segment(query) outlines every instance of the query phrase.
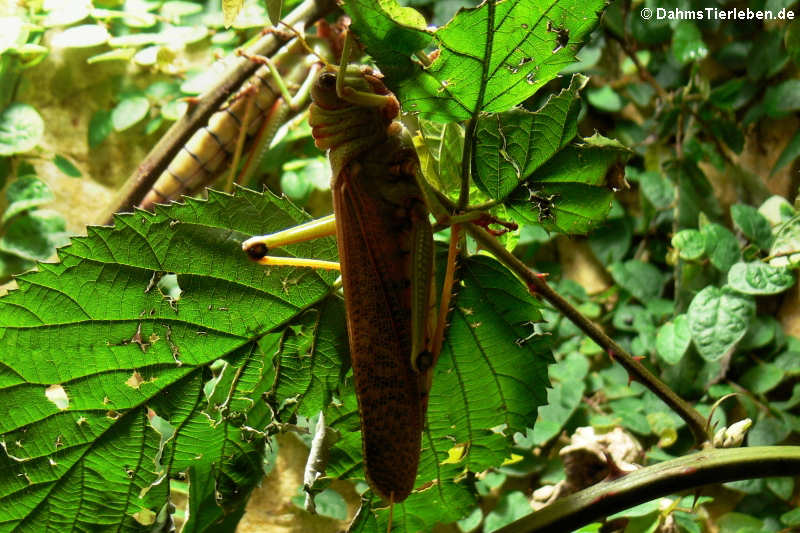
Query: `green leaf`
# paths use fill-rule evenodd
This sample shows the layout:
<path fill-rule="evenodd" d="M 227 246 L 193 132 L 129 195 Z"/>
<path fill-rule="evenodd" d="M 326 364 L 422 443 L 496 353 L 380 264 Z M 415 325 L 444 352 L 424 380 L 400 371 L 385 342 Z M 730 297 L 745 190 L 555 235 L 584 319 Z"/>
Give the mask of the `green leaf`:
<path fill-rule="evenodd" d="M 464 138 L 464 129 L 457 123 L 442 124 L 426 120 L 420 119 L 421 140 L 425 149 L 419 150 L 420 137 L 415 138 L 423 172 L 427 179 L 444 192 L 453 192 L 458 190 L 460 185 L 460 178 L 461 160 L 463 156 Z"/>
<path fill-rule="evenodd" d="M 793 266 L 800 261 L 800 216 L 795 216 L 775 229 L 775 238 L 768 254 L 772 257 L 769 264 L 773 266 Z"/>
<path fill-rule="evenodd" d="M 495 199 L 503 199 L 526 178 L 572 140 L 577 132 L 577 114 L 580 108 L 579 92 L 589 79 L 577 74 L 572 80 L 569 87 L 554 95 L 536 112 L 519 109 L 497 114 L 482 115 L 478 120 L 475 132 L 475 156 L 476 170 L 475 181 L 479 188 Z"/>
<path fill-rule="evenodd" d="M 774 365 L 767 363 L 761 363 L 749 368 L 740 379 L 739 382 L 746 390 L 756 394 L 763 394 L 773 389 L 780 383 L 783 378 L 784 374 L 783 370 Z"/>
<path fill-rule="evenodd" d="M 104 141 L 113 130 L 114 129 L 111 117 L 111 112 L 107 110 L 101 109 L 95 112 L 91 117 L 87 133 L 88 137 L 88 143 L 90 149 L 94 148 Z"/>
<path fill-rule="evenodd" d="M 706 243 L 705 238 L 700 231 L 693 229 L 684 229 L 675 234 L 671 241 L 672 246 L 679 250 L 679 254 L 682 259 L 689 260 L 696 260 L 700 258 L 705 254 L 706 248 Z"/>
<path fill-rule="evenodd" d="M 645 303 L 652 299 L 660 296 L 666 279 L 664 274 L 654 265 L 637 260 L 631 260 L 623 263 L 616 263 L 609 266 L 609 270 L 615 282 L 621 287 L 630 293 L 641 302 Z"/>
<path fill-rule="evenodd" d="M 734 204 L 731 208 L 731 216 L 736 227 L 752 242 L 758 246 L 763 250 L 768 250 L 773 240 L 772 232 L 769 221 L 754 207 L 744 204 Z"/>
<path fill-rule="evenodd" d="M 0 114 L 0 156 L 7 156 L 30 151 L 40 142 L 44 132 L 44 123 L 41 117 L 34 107 L 20 103 L 13 103 Z"/>
<path fill-rule="evenodd" d="M 616 141 L 602 137 L 596 134 L 580 143 L 574 143 L 564 148 L 527 178 L 507 199 L 506 203 L 517 221 L 525 223 L 538 223 L 546 228 L 569 234 L 586 234 L 604 221 L 611 207 L 612 190 L 621 187 L 624 180 L 624 164 L 632 153 Z"/>
<path fill-rule="evenodd" d="M 723 213 L 711 184 L 696 164 L 685 160 L 681 163 L 668 167 L 671 182 L 677 183 L 677 191 L 678 203 L 677 208 L 679 229 L 698 227 L 699 214 L 703 211 L 711 220 L 718 220 L 722 218 Z"/>
<path fill-rule="evenodd" d="M 659 330 L 656 339 L 656 347 L 659 357 L 666 363 L 670 365 L 674 365 L 678 363 L 686 352 L 691 341 L 691 332 L 688 319 L 685 314 L 680 314 L 672 321 L 665 323 Z"/>
<path fill-rule="evenodd" d="M 82 48 L 98 46 L 105 43 L 109 40 L 110 35 L 105 26 L 94 24 L 86 24 L 69 28 L 54 36 L 51 41 L 51 45 L 55 48 Z"/>
<path fill-rule="evenodd" d="M 800 80 L 794 79 L 790 79 L 776 85 L 768 87 L 764 96 L 763 105 L 768 116 L 773 117 L 781 117 L 793 112 L 800 110 Z"/>
<path fill-rule="evenodd" d="M 702 357 L 708 361 L 716 361 L 725 355 L 746 333 L 748 324 L 755 312 L 755 303 L 751 297 L 743 295 L 726 286 L 721 289 L 710 285 L 704 289 L 695 296 L 689 306 L 687 315 L 694 343 Z"/>
<path fill-rule="evenodd" d="M 70 177 L 77 178 L 81 177 L 83 175 L 78 168 L 68 159 L 66 157 L 56 153 L 53 160 L 54 164 L 58 167 L 61 172 Z"/>
<path fill-rule="evenodd" d="M 49 210 L 37 210 L 32 212 L 26 212 L 14 218 L 5 229 L 5 233 L 0 240 L 0 250 L 10 253 L 29 260 L 47 260 L 55 253 L 56 247 L 66 244 L 68 239 L 65 220 L 59 213 Z"/>
<path fill-rule="evenodd" d="M 29 175 L 27 176 L 22 176 L 10 184 L 6 192 L 8 204 L 2 218 L 2 224 L 6 224 L 13 217 L 18 214 L 36 207 L 44 205 L 54 201 L 55 197 L 47 184 L 35 176 Z"/>
<path fill-rule="evenodd" d="M 119 131 L 123 131 L 131 127 L 140 121 L 147 115 L 150 105 L 148 99 L 139 95 L 134 97 L 126 98 L 119 102 L 111 112 L 111 120 L 114 130 Z"/>
<path fill-rule="evenodd" d="M 397 4 L 389 1 L 378 4 L 367 0 L 349 0 L 344 7 L 353 20 L 354 30 L 386 76 L 388 84 L 403 103 L 404 109 L 438 121 L 459 121 L 475 116 L 480 112 L 501 112 L 511 109 L 533 95 L 537 90 L 555 77 L 563 67 L 575 61 L 575 55 L 585 38 L 598 22 L 598 15 L 604 7 L 604 1 L 557 0 L 550 5 L 518 0 L 485 3 L 475 8 L 460 10 L 451 21 L 431 35 L 408 21 L 396 22 L 386 7 Z M 410 59 L 411 54 L 426 47 L 431 40 L 440 53 L 430 66 L 423 68 Z"/>
<path fill-rule="evenodd" d="M 781 515 L 780 519 L 782 523 L 788 526 L 795 526 L 800 525 L 800 507 L 798 507 Z"/>
<path fill-rule="evenodd" d="M 639 183 L 642 193 L 655 208 L 662 210 L 670 208 L 675 200 L 675 187 L 666 176 L 659 172 L 643 172 L 638 174 Z"/>
<path fill-rule="evenodd" d="M 456 299 L 447 341 L 438 361 L 431 391 L 428 413 L 429 440 L 426 436 L 417 485 L 436 479 L 436 464 L 447 457 L 445 453 L 455 443 L 470 442 L 468 453 L 461 464 L 476 472 L 483 470 L 510 456 L 510 441 L 492 430 L 500 424 L 506 424 L 505 435 L 523 432 L 535 418 L 537 409 L 545 403 L 545 388 L 548 384 L 547 365 L 552 362 L 547 339 L 543 336 L 530 337 L 529 321 L 540 321 L 539 303 L 526 291 L 520 291 L 520 282 L 504 267 L 487 256 L 474 256 L 464 263 L 460 270 L 462 285 Z"/>
<path fill-rule="evenodd" d="M 619 112 L 622 108 L 624 103 L 621 97 L 609 85 L 603 85 L 602 87 L 589 89 L 586 94 L 588 102 L 598 110 L 613 113 Z"/>
<path fill-rule="evenodd" d="M 691 21 L 682 21 L 682 23 L 675 25 L 672 41 L 672 52 L 674 56 L 682 65 L 693 61 L 698 61 L 706 57 L 708 53 L 708 48 L 703 41 L 701 33 L 697 26 Z"/>
<path fill-rule="evenodd" d="M 224 16 L 224 28 L 230 28 L 233 23 L 236 19 L 244 4 L 244 0 L 222 0 L 222 8 Z"/>
<path fill-rule="evenodd" d="M 256 400 L 271 387 L 270 368 L 287 364 L 277 352 L 284 335 L 294 327 L 307 331 L 305 319 L 330 293 L 335 274 L 300 268 L 264 268 L 249 261 L 241 251 L 241 242 L 250 235 L 281 229 L 307 219 L 296 207 L 272 196 L 242 191 L 234 198 L 211 192 L 209 200 L 116 217 L 116 227 L 96 227 L 59 252 L 61 264 L 40 264 L 39 271 L 18 277 L 19 288 L 0 299 L 0 391 L 0 402 L 8 407 L 0 425 L 0 440 L 21 443 L 0 456 L 0 473 L 5 525 L 12 528 L 47 529 L 55 513 L 84 529 L 141 529 L 132 515 L 139 511 L 158 513 L 167 503 L 170 477 L 191 467 L 205 489 L 198 499 L 216 502 L 230 513 L 242 509 L 249 492 L 262 478 L 263 437 L 243 427 L 265 428 L 272 419 L 266 404 Z M 333 260 L 337 256 L 332 238 L 286 247 L 286 253 Z M 181 299 L 156 287 L 166 273 L 176 273 Z M 63 410 L 46 396 L 47 388 L 61 387 L 69 403 Z M 172 437 L 158 432 L 150 412 L 172 425 Z M 310 386 L 295 392 L 300 403 Z M 333 320 L 341 320 L 340 309 L 334 312 Z"/>
<path fill-rule="evenodd" d="M 734 235 L 725 227 L 715 223 L 710 223 L 703 226 L 700 230 L 705 240 L 706 248 L 706 253 L 709 257 L 712 264 L 719 270 L 723 272 L 727 272 L 733 264 L 740 260 L 741 254 L 738 243 Z"/>
<path fill-rule="evenodd" d="M 484 524 L 484 532 L 491 533 L 516 520 L 533 512 L 533 510 L 525 494 L 519 491 L 513 491 L 503 495 L 498 502 L 496 507 L 487 515 Z"/>
<path fill-rule="evenodd" d="M 787 165 L 791 163 L 800 156 L 800 128 L 798 130 L 781 153 L 776 162 L 770 174 L 771 176 L 773 175 Z"/>
<path fill-rule="evenodd" d="M 791 432 L 790 428 L 781 420 L 774 417 L 765 415 L 760 418 L 750 430 L 747 436 L 747 440 L 748 446 L 765 446 L 778 444 L 782 442 Z"/>
<path fill-rule="evenodd" d="M 795 63 L 796 65 L 800 66 L 800 19 L 796 19 L 789 23 L 785 35 L 784 40 L 786 49 L 789 55 Z"/>
<path fill-rule="evenodd" d="M 733 512 L 729 512 L 718 518 L 717 525 L 719 529 L 719 533 L 735 533 L 746 532 L 751 529 L 755 531 L 763 531 L 763 523 L 760 519 L 741 513 Z"/>
<path fill-rule="evenodd" d="M 792 272 L 786 267 L 775 267 L 758 261 L 747 263 L 735 263 L 728 273 L 728 284 L 734 289 L 742 293 L 756 295 L 779 294 L 795 284 L 795 278 Z"/>

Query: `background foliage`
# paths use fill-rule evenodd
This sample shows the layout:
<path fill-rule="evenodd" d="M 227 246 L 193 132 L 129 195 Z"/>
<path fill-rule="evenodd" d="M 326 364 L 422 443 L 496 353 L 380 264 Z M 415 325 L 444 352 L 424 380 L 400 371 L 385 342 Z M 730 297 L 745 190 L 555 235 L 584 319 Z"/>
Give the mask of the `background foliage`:
<path fill-rule="evenodd" d="M 456 192 L 464 128 L 441 122 L 489 111 L 475 122 L 475 201 L 499 201 L 495 213 L 521 223 L 521 232 L 505 237 L 505 245 L 549 276 L 558 290 L 705 414 L 727 393 L 739 393 L 714 411 L 720 427 L 745 417 L 753 421 L 746 444 L 796 443 L 800 429 L 800 341 L 797 337 L 795 276 L 800 224 L 794 203 L 800 150 L 800 27 L 797 22 L 643 21 L 641 7 L 706 8 L 701 2 L 612 4 L 595 30 L 593 15 L 603 4 L 564 3 L 562 26 L 570 30 L 564 47 L 545 23 L 533 25 L 529 41 L 496 26 L 495 53 L 521 46 L 512 58 L 481 57 L 484 44 L 459 26 L 488 20 L 486 10 L 470 11 L 432 36 L 409 22 L 400 29 L 383 13 L 354 0 L 347 7 L 369 54 L 381 64 L 407 111 L 418 111 L 418 143 L 428 178 L 451 196 Z M 137 530 L 169 523 L 168 493 L 189 492 L 187 530 L 233 529 L 252 489 L 275 461 L 263 444 L 289 425 L 313 430 L 320 410 L 340 436 L 331 452 L 329 476 L 362 479 L 356 405 L 349 382 L 340 302 L 331 286 L 334 276 L 301 269 L 267 271 L 244 260 L 238 245 L 246 236 L 281 229 L 307 218 L 294 204 L 270 195 L 245 192 L 117 218 L 114 228 L 93 228 L 58 253 L 61 261 L 17 278 L 18 289 L 0 300 L 0 394 L 10 410 L 1 427 L 0 529 L 106 526 Z M 258 32 L 266 20 L 265 7 L 249 3 L 228 31 L 216 2 L 109 3 L 32 3 L 5 14 L 0 49 L 0 165 L 6 200 L 0 243 L 0 274 L 5 279 L 48 257 L 93 218 L 90 206 L 106 201 L 165 128 L 209 82 L 208 63 L 215 53 L 228 53 Z M 492 531 L 530 511 L 530 493 L 567 477 L 558 452 L 580 426 L 603 432 L 620 426 L 642 444 L 641 465 L 688 453 L 692 438 L 681 419 L 629 377 L 567 320 L 529 296 L 504 267 L 482 255 L 463 262 L 449 337 L 434 380 L 418 484 L 436 481 L 395 510 L 396 525 L 406 531 L 430 528 L 437 520 L 464 531 Z M 646 504 L 616 516 L 625 531 L 679 530 L 778 531 L 798 525 L 796 480 L 777 478 L 729 484 L 706 492 L 693 513 L 691 498 Z M 311 211 L 326 212 L 327 169 L 300 122 L 270 150 L 259 178 Z M 462 2 L 414 2 L 432 24 L 445 25 Z M 409 54 L 430 44 L 442 50 L 439 69 L 414 72 Z M 344 499 L 322 482 L 318 510 L 340 520 L 347 515 Z M 535 2 L 504 2 L 497 7 L 506 20 L 535 21 Z M 331 240 L 289 248 L 297 256 L 335 259 Z M 464 82 L 440 91 L 439 81 L 477 69 L 483 95 Z M 386 519 L 385 513 L 364 513 L 357 527 L 371 531 Z M 768 0 L 748 7 L 778 11 L 792 3 Z M 387 41 L 380 28 L 399 30 Z"/>

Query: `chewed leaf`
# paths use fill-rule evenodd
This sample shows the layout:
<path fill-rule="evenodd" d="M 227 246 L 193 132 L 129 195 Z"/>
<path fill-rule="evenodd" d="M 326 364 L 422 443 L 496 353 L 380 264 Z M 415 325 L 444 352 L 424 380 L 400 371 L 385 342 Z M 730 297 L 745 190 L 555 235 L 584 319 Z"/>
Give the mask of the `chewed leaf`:
<path fill-rule="evenodd" d="M 535 112 L 518 109 L 502 113 L 483 115 L 479 117 L 476 129 L 475 151 L 476 171 L 475 181 L 479 188 L 495 199 L 502 199 L 545 162 L 574 138 L 577 132 L 576 120 L 580 105 L 578 94 L 588 80 L 585 76 L 575 75 L 568 88 L 549 98 L 543 107 Z"/>
<path fill-rule="evenodd" d="M 611 207 L 613 191 L 626 186 L 624 179 L 624 164 L 632 153 L 616 141 L 596 135 L 590 138 L 583 139 L 583 143 L 573 143 L 564 148 L 530 175 L 507 197 L 506 202 L 515 219 L 523 223 L 538 223 L 548 229 L 570 234 L 585 234 L 603 222 Z"/>
<path fill-rule="evenodd" d="M 209 200 L 116 217 L 116 227 L 97 227 L 59 251 L 61 264 L 39 264 L 39 270 L 18 277 L 19 288 L 0 299 L 0 403 L 7 407 L 0 423 L 0 486 L 5 528 L 43 531 L 53 527 L 55 517 L 81 529 L 136 529 L 168 504 L 169 478 L 191 468 L 192 497 L 205 502 L 211 521 L 242 507 L 248 494 L 263 475 L 264 429 L 272 419 L 262 395 L 273 387 L 274 369 L 283 353 L 275 348 L 287 332 L 304 328 L 305 315 L 317 316 L 321 324 L 337 319 L 336 301 L 329 298 L 334 275 L 300 268 L 265 268 L 247 261 L 240 243 L 251 235 L 292 226 L 306 218 L 295 206 L 274 196 L 241 191 L 236 198 L 211 192 Z M 318 363 L 329 374 L 338 376 L 336 340 L 317 333 L 321 327 L 303 330 L 315 337 L 315 349 L 303 352 L 310 358 L 325 350 Z M 281 389 L 300 404 L 308 393 L 316 409 L 325 399 L 332 379 L 315 375 L 320 384 Z M 331 238 L 286 251 L 333 260 L 337 254 Z"/>
<path fill-rule="evenodd" d="M 459 121 L 475 116 L 480 112 L 501 112 L 511 109 L 532 95 L 572 62 L 585 37 L 599 21 L 598 15 L 605 6 L 604 0 L 556 0 L 548 4 L 518 0 L 485 2 L 478 7 L 459 11 L 452 20 L 433 34 L 433 43 L 440 52 L 430 65 L 424 68 L 410 59 L 410 55 L 425 46 L 414 43 L 411 30 L 397 23 L 387 14 L 383 5 L 391 2 L 374 3 L 363 0 L 351 0 L 345 8 L 356 23 L 354 28 L 387 77 L 387 84 L 398 95 L 407 112 L 416 112 L 427 118 L 442 121 Z M 404 46 L 392 46 L 390 50 L 381 52 L 379 44 L 389 34 Z M 426 32 L 415 28 L 413 35 L 421 43 L 430 38 Z M 381 20 L 380 31 L 365 29 L 368 21 Z"/>

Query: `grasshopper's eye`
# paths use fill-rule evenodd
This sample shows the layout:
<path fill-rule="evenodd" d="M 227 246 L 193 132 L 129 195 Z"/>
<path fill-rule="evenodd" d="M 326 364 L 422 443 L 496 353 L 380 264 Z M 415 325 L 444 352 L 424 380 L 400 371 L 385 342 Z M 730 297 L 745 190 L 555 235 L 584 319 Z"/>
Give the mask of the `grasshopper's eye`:
<path fill-rule="evenodd" d="M 320 87 L 324 89 L 331 89 L 335 88 L 336 84 L 336 74 L 331 72 L 325 72 L 320 75 L 318 82 Z"/>

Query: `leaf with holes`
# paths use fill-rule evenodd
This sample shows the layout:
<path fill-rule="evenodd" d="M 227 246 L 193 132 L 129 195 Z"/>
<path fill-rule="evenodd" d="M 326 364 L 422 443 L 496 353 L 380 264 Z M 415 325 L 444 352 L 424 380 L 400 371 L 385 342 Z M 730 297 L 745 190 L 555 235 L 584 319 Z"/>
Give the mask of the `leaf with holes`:
<path fill-rule="evenodd" d="M 260 398 L 264 392 L 278 390 L 276 397 L 294 398 L 296 412 L 317 409 L 329 400 L 332 386 L 341 374 L 345 341 L 340 326 L 328 327 L 340 322 L 341 303 L 330 297 L 334 275 L 300 268 L 265 269 L 246 260 L 239 243 L 250 235 L 292 226 L 307 218 L 297 208 L 270 195 L 241 192 L 236 198 L 212 193 L 209 200 L 116 217 L 116 227 L 96 227 L 59 252 L 61 264 L 39 264 L 39 271 L 18 277 L 19 289 L 0 299 L 0 400 L 6 408 L 0 427 L 4 451 L 0 456 L 0 521 L 11 529 L 47 530 L 58 525 L 88 529 L 139 529 L 152 526 L 168 503 L 169 478 L 189 470 L 193 497 L 210 503 L 208 516 L 216 518 L 243 508 L 246 497 L 263 475 L 264 430 L 271 421 L 270 409 Z M 297 382 L 293 388 L 275 377 L 289 375 L 288 363 L 299 352 L 316 365 L 315 382 Z M 337 257 L 332 238 L 286 248 L 287 252 L 330 259 Z M 298 331 L 316 341 L 300 347 L 290 339 Z"/>
<path fill-rule="evenodd" d="M 477 116 L 481 112 L 502 112 L 517 106 L 558 75 L 563 68 L 576 61 L 575 55 L 592 29 L 596 26 L 605 4 L 604 0 L 557 0 L 548 4 L 518 0 L 486 2 L 475 8 L 460 10 L 451 21 L 431 34 L 416 18 L 404 11 L 393 1 L 376 3 L 368 0 L 348 0 L 343 7 L 353 20 L 353 29 L 386 76 L 388 86 L 397 94 L 406 111 L 419 113 L 426 118 L 442 121 L 458 121 Z M 440 52 L 428 67 L 411 60 L 413 54 L 427 47 L 431 42 Z"/>

